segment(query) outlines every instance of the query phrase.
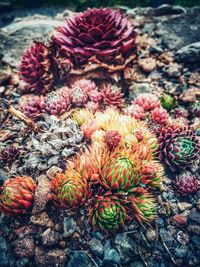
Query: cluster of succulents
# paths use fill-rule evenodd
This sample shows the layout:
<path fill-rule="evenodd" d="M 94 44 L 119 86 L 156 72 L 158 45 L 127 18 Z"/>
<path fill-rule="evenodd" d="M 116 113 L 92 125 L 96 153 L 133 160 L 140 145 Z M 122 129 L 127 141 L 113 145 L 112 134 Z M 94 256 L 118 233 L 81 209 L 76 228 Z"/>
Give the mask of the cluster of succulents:
<path fill-rule="evenodd" d="M 38 124 L 41 128 L 41 132 L 36 133 L 32 132 L 26 140 L 25 148 L 26 152 L 23 158 L 23 164 L 21 172 L 29 169 L 33 169 L 37 168 L 37 170 L 42 171 L 47 169 L 53 165 L 59 165 L 60 161 L 64 161 L 68 157 L 78 152 L 81 145 L 82 138 L 82 134 L 80 130 L 75 122 L 69 118 L 61 120 L 52 115 L 50 116 L 45 116 L 43 121 L 39 121 Z"/>
<path fill-rule="evenodd" d="M 153 122 L 163 125 L 167 123 L 169 118 L 169 114 L 168 113 L 161 105 L 162 102 L 154 95 L 149 93 L 142 93 L 135 98 L 132 104 L 124 108 L 124 113 L 131 116 L 136 119 L 140 120 L 147 119 Z"/>
<path fill-rule="evenodd" d="M 45 171 L 53 165 L 62 167 L 63 172 L 55 174 L 51 181 L 52 193 L 50 199 L 54 206 L 75 212 L 78 208 L 83 206 L 87 208 L 89 221 L 95 226 L 107 232 L 115 230 L 122 226 L 128 221 L 135 219 L 141 224 L 148 223 L 156 217 L 156 200 L 151 191 L 156 188 L 161 188 L 163 179 L 163 167 L 160 162 L 173 171 L 179 173 L 175 180 L 175 185 L 179 193 L 183 195 L 196 192 L 198 188 L 197 178 L 188 170 L 199 157 L 200 149 L 199 140 L 189 128 L 183 126 L 187 121 L 189 115 L 199 117 L 199 101 L 189 108 L 189 113 L 185 109 L 177 108 L 172 111 L 170 117 L 168 111 L 172 110 L 175 106 L 174 98 L 169 95 L 163 95 L 160 99 L 151 93 L 144 93 L 137 96 L 130 105 L 126 106 L 123 89 L 118 85 L 123 83 L 123 73 L 136 58 L 135 44 L 136 32 L 129 18 L 122 15 L 120 11 L 107 8 L 98 9 L 94 8 L 78 14 L 67 20 L 56 29 L 47 43 L 35 42 L 29 50 L 24 54 L 20 67 L 20 74 L 22 79 L 26 84 L 22 93 L 28 92 L 33 94 L 21 98 L 19 105 L 20 110 L 37 124 L 38 132 L 32 132 L 24 142 L 22 164 L 17 173 L 28 173 L 33 170 L 35 175 Z M 33 205 L 36 185 L 32 178 L 24 175 L 6 180 L 0 190 L 0 211 L 15 215 L 29 213 Z M 4 165 L 8 165 L 19 157 L 19 149 L 11 145 L 0 152 L 0 160 Z"/>
<path fill-rule="evenodd" d="M 24 55 L 20 67 L 20 73 L 22 78 L 26 83 L 25 90 L 31 92 L 36 92 L 42 94 L 50 91 L 56 83 L 65 81 L 72 76 L 82 75 L 102 78 L 103 77 L 110 77 L 114 74 L 120 71 L 124 71 L 127 65 L 135 59 L 135 44 L 136 32 L 129 18 L 122 15 L 120 11 L 107 8 L 95 9 L 88 9 L 84 12 L 78 14 L 66 21 L 53 32 L 51 40 L 45 44 L 36 41 L 32 46 Z"/>
<path fill-rule="evenodd" d="M 60 116 L 69 111 L 70 109 L 75 108 L 84 107 L 89 109 L 94 112 L 102 107 L 107 106 L 111 106 L 115 107 L 120 108 L 124 106 L 124 101 L 123 96 L 122 89 L 114 84 L 108 83 L 103 84 L 100 88 L 90 79 L 79 79 L 72 84 L 70 88 L 64 86 L 57 90 L 49 93 L 44 96 L 30 95 L 23 101 L 21 101 L 20 110 L 27 116 L 35 121 L 41 118 L 41 113 L 52 115 Z"/>
<path fill-rule="evenodd" d="M 89 121 L 87 121 L 87 115 L 84 119 L 83 110 L 77 111 L 72 116 L 82 123 L 81 130 L 83 125 L 90 125 L 83 130 L 83 135 L 91 138 L 91 147 L 84 152 L 74 157 L 73 161 L 67 161 L 65 173 L 57 174 L 52 181 L 53 191 L 52 199 L 55 204 L 63 208 L 74 209 L 83 205 L 88 201 L 89 220 L 96 226 L 105 231 L 110 231 L 122 226 L 128 220 L 137 219 L 140 223 L 152 221 L 155 218 L 156 200 L 149 191 L 152 188 L 158 188 L 162 186 L 163 171 L 163 167 L 156 159 L 156 152 L 158 148 L 157 141 L 155 137 L 145 126 L 144 122 L 139 122 L 129 116 L 120 114 L 116 109 L 109 109 L 104 112 L 97 112 L 95 115 L 91 114 Z M 81 114 L 81 119 L 79 119 L 79 111 Z M 98 188 L 98 192 L 92 189 Z M 84 114 L 88 114 L 87 109 Z"/>

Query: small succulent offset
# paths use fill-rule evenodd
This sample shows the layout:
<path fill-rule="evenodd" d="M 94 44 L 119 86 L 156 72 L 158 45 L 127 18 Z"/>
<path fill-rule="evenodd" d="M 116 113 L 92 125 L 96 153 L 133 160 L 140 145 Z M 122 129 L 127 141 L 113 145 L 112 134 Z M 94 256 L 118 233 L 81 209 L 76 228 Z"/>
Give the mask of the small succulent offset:
<path fill-rule="evenodd" d="M 165 94 L 163 94 L 160 99 L 161 104 L 164 109 L 169 110 L 170 110 L 175 107 L 176 103 L 175 104 L 175 100 L 171 95 Z"/>
<path fill-rule="evenodd" d="M 12 145 L 6 147 L 0 151 L 0 166 L 3 165 L 3 166 L 12 164 L 17 158 L 18 160 L 19 154 L 20 156 L 19 150 L 16 146 Z"/>
<path fill-rule="evenodd" d="M 180 194 L 185 195 L 195 193 L 198 189 L 198 181 L 195 175 L 194 175 L 188 171 L 186 171 L 180 174 L 176 177 L 175 184 L 176 188 Z"/>
<path fill-rule="evenodd" d="M 174 125 L 169 125 L 166 127 L 161 129 L 158 139 L 160 151 L 160 160 L 164 162 L 173 172 L 179 169 L 184 169 L 191 166 L 195 161 L 198 157 L 200 152 L 200 145 L 198 139 L 193 132 L 186 127 L 181 127 Z"/>
<path fill-rule="evenodd" d="M 89 195 L 89 186 L 86 180 L 81 177 L 79 173 L 72 169 L 68 169 L 65 174 L 59 173 L 56 176 L 52 181 L 52 188 L 53 192 L 52 196 L 52 200 L 55 205 L 61 207 L 59 208 L 64 208 L 69 209 L 73 211 L 77 209 L 80 206 L 84 205 L 86 202 Z"/>
<path fill-rule="evenodd" d="M 71 69 L 68 71 L 72 74 L 83 74 L 91 71 L 95 71 L 96 75 L 98 69 L 103 69 L 105 75 L 105 71 L 114 72 L 115 70 L 123 70 L 127 64 L 133 60 L 132 54 L 134 53 L 135 47 L 135 41 L 136 33 L 128 17 L 123 17 L 120 11 L 107 8 L 98 9 L 94 8 L 92 9 L 88 9 L 84 12 L 76 15 L 72 18 L 65 21 L 65 23 L 57 28 L 52 37 L 53 43 L 57 51 L 57 58 L 68 58 Z"/>
<path fill-rule="evenodd" d="M 11 178 L 4 182 L 4 183 L 1 189 L 0 200 L 0 210 L 6 213 L 8 213 L 12 215 L 16 215 L 25 214 L 30 212 L 33 205 L 34 197 L 34 196 L 36 185 L 32 178 L 27 176 L 23 176 L 19 177 Z"/>

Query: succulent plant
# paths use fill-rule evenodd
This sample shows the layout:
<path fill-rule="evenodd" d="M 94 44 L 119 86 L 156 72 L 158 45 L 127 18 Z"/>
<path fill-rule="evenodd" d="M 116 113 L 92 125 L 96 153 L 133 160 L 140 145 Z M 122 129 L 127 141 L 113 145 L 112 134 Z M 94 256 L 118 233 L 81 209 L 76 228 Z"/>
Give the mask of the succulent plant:
<path fill-rule="evenodd" d="M 18 160 L 19 155 L 20 155 L 19 150 L 16 146 L 12 145 L 9 145 L 11 146 L 6 147 L 0 151 L 0 162 L 1 160 L 0 166 L 1 164 L 4 165 L 9 165 L 13 163 L 17 158 Z"/>
<path fill-rule="evenodd" d="M 200 118 L 200 101 L 197 101 L 195 102 L 190 106 L 189 111 L 192 116 Z"/>
<path fill-rule="evenodd" d="M 73 91 L 74 88 L 80 88 L 85 94 L 89 94 L 90 92 L 95 91 L 98 89 L 96 85 L 92 80 L 88 79 L 81 79 L 77 80 L 73 83 L 71 87 Z"/>
<path fill-rule="evenodd" d="M 176 176 L 175 184 L 177 189 L 180 194 L 185 195 L 195 193 L 198 189 L 198 181 L 195 175 L 194 175 L 188 171 L 186 171 Z"/>
<path fill-rule="evenodd" d="M 145 118 L 145 113 L 143 107 L 140 106 L 136 104 L 132 105 L 134 104 L 131 105 L 127 107 L 123 110 L 125 115 L 129 115 L 136 119 L 140 120 Z"/>
<path fill-rule="evenodd" d="M 160 124 L 164 124 L 168 121 L 169 117 L 169 115 L 167 111 L 161 107 L 158 107 L 152 110 L 151 111 L 151 119 L 152 121 Z"/>
<path fill-rule="evenodd" d="M 50 115 L 61 115 L 70 110 L 71 106 L 69 93 L 67 94 L 66 92 L 60 91 L 55 91 L 57 92 L 52 92 L 45 96 L 42 102 L 42 111 Z"/>
<path fill-rule="evenodd" d="M 133 60 L 131 56 L 136 48 L 134 47 L 136 34 L 129 18 L 123 17 L 120 11 L 107 8 L 103 8 L 99 9 L 95 8 L 93 9 L 88 9 L 84 12 L 76 15 L 72 18 L 68 20 L 54 32 L 52 40 L 53 39 L 54 46 L 56 46 L 58 51 L 59 57 L 64 58 L 68 58 L 72 64 L 71 73 L 80 74 L 85 72 L 94 71 L 99 68 L 106 70 L 115 71 L 113 66 L 117 65 L 117 69 L 124 69 L 129 62 Z"/>
<path fill-rule="evenodd" d="M 112 130 L 110 130 L 106 132 L 104 137 L 105 141 L 105 142 L 110 149 L 116 148 L 115 147 L 119 144 L 121 140 L 121 136 L 118 131 Z"/>
<path fill-rule="evenodd" d="M 99 176 L 102 163 L 102 158 L 104 154 L 103 147 L 98 143 L 94 143 L 94 144 L 84 151 L 84 153 L 80 155 L 79 153 L 74 159 L 73 162 L 73 168 L 80 174 L 81 178 L 86 179 L 88 182 L 97 183 L 99 182 Z M 71 168 L 71 166 L 68 167 Z"/>
<path fill-rule="evenodd" d="M 24 104 L 19 106 L 19 109 L 28 117 L 35 121 L 39 119 L 41 115 L 42 97 L 40 96 L 35 95 L 28 97 L 25 103 Z"/>
<path fill-rule="evenodd" d="M 160 107 L 160 102 L 158 98 L 154 95 L 149 93 L 143 93 L 139 95 L 134 99 L 133 104 L 136 104 L 143 108 L 145 111 L 149 111 L 158 107 Z"/>
<path fill-rule="evenodd" d="M 176 118 L 180 118 L 181 117 L 188 118 L 189 114 L 187 110 L 186 109 L 182 107 L 177 107 L 179 108 L 175 108 L 172 113 L 175 119 Z"/>
<path fill-rule="evenodd" d="M 75 154 L 79 151 L 81 144 L 83 136 L 77 124 L 72 120 L 70 118 L 66 119 L 60 119 L 52 115 L 47 117 L 47 115 L 43 117 L 43 122 L 42 120 L 37 123 L 44 131 L 36 133 L 31 133 L 24 146 L 26 152 L 23 158 L 23 166 L 21 166 L 23 172 L 28 170 L 37 169 L 37 171 L 43 171 L 49 168 L 54 165 L 60 166 L 62 161 Z"/>
<path fill-rule="evenodd" d="M 72 114 L 72 119 L 77 122 L 77 123 L 79 126 L 83 124 L 85 122 L 89 120 L 95 119 L 94 118 L 93 112 L 89 109 L 85 108 L 86 109 L 75 109 L 73 113 Z"/>
<path fill-rule="evenodd" d="M 84 105 L 88 100 L 88 94 L 83 91 L 80 87 L 73 87 L 73 88 L 70 93 L 71 103 L 75 106 L 80 107 Z"/>
<path fill-rule="evenodd" d="M 98 91 L 98 90 L 95 90 L 91 91 L 88 95 L 90 100 L 97 103 L 100 103 L 102 99 L 102 95 L 101 92 Z"/>
<path fill-rule="evenodd" d="M 108 106 L 112 106 L 120 108 L 124 106 L 124 101 L 123 96 L 125 95 L 121 92 L 121 88 L 116 86 L 117 85 L 107 84 L 103 84 L 101 89 L 102 99 L 103 97 L 103 102 Z"/>
<path fill-rule="evenodd" d="M 51 184 L 52 182 L 52 191 L 53 189 L 52 199 L 53 203 L 61 208 L 69 209 L 73 211 L 77 209 L 78 207 L 83 205 L 86 203 L 89 193 L 89 188 L 86 180 L 81 178 L 79 173 L 72 169 L 68 169 L 64 175 L 64 173 L 60 173 L 56 174 L 56 177 L 52 179 Z"/>
<path fill-rule="evenodd" d="M 83 125 L 82 123 L 81 130 L 82 132 L 84 137 L 88 139 L 90 139 L 92 135 L 95 131 L 99 129 L 99 127 L 95 121 L 93 120 L 88 120 L 90 121 L 86 121 Z"/>
<path fill-rule="evenodd" d="M 131 156 L 127 154 L 128 155 L 123 155 L 123 153 L 114 152 L 106 158 L 104 163 L 103 164 L 101 173 L 100 178 L 102 184 L 106 189 L 121 192 L 125 192 L 132 191 L 134 187 L 138 185 L 140 182 L 140 176 L 136 167 L 135 166 L 138 162 L 131 158 Z"/>
<path fill-rule="evenodd" d="M 161 160 L 173 171 L 177 170 L 178 169 L 184 169 L 187 167 L 192 165 L 194 161 L 198 158 L 199 152 L 199 143 L 197 138 L 192 131 L 185 127 L 178 127 L 175 125 L 170 125 L 161 130 L 158 140 L 159 144 L 160 154 L 160 160 Z"/>
<path fill-rule="evenodd" d="M 172 96 L 167 94 L 163 94 L 160 99 L 161 104 L 164 109 L 169 110 L 173 109 L 175 106 L 175 100 Z"/>
<path fill-rule="evenodd" d="M 37 92 L 43 94 L 47 93 L 51 88 L 56 78 L 57 72 L 57 68 L 56 63 L 53 58 L 51 54 L 51 49 L 42 43 L 40 42 L 34 42 L 34 43 L 30 49 L 26 51 L 22 59 L 20 67 L 20 74 L 24 82 L 28 83 L 28 90 L 32 92 Z"/>
<path fill-rule="evenodd" d="M 103 196 L 99 196 L 94 199 L 92 204 L 89 210 L 89 218 L 92 223 L 95 227 L 97 227 L 101 228 L 101 230 L 108 232 L 115 230 L 121 226 L 123 226 L 124 222 L 128 219 L 129 219 L 125 205 L 124 201 L 120 199 L 117 195 L 112 194 L 111 192 L 106 192 Z"/>
<path fill-rule="evenodd" d="M 130 201 L 131 206 L 133 210 L 133 216 L 141 223 L 145 222 L 146 223 L 147 223 L 155 219 L 156 207 L 156 200 L 146 189 L 142 188 L 137 188 L 139 189 L 136 189 L 134 193 L 133 193 L 128 196 L 128 200 Z"/>
<path fill-rule="evenodd" d="M 11 178 L 5 181 L 1 189 L 0 200 L 0 210 L 6 213 L 14 215 L 29 213 L 33 205 L 35 188 L 36 188 L 35 182 L 30 177 L 26 176 L 22 176 L 20 177 Z"/>
<path fill-rule="evenodd" d="M 100 107 L 98 102 L 90 101 L 88 102 L 84 105 L 85 108 L 93 112 L 94 114 L 99 108 Z"/>

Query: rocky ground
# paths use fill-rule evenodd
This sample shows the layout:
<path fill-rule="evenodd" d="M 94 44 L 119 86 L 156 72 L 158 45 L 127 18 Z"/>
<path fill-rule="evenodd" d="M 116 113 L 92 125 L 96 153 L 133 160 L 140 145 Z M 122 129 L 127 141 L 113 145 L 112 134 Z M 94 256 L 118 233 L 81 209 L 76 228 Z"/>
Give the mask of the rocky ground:
<path fill-rule="evenodd" d="M 200 190 L 194 195 L 185 197 L 181 196 L 174 190 L 172 174 L 166 173 L 165 186 L 164 191 L 158 194 L 158 216 L 155 223 L 144 228 L 134 221 L 122 231 L 112 236 L 105 236 L 100 232 L 92 230 L 84 215 L 86 211 L 82 208 L 76 215 L 48 207 L 44 208 L 46 203 L 35 203 L 36 207 L 31 217 L 18 219 L 1 215 L 0 220 L 0 266 L 38 266 L 95 267 L 101 266 L 146 267 L 200 266 Z M 200 7 L 185 9 L 180 7 L 163 6 L 157 9 L 147 8 L 130 9 L 121 7 L 133 20 L 139 31 L 139 35 L 137 39 L 138 49 L 138 59 L 133 70 L 130 85 L 130 99 L 142 92 L 152 92 L 159 96 L 164 92 L 172 95 L 177 100 L 177 106 L 181 106 L 187 111 L 188 107 L 200 97 Z M 0 15 L 0 91 L 1 97 L 10 100 L 13 105 L 17 103 L 19 96 L 19 90 L 22 85 L 16 74 L 19 61 L 26 48 L 35 40 L 48 40 L 50 33 L 61 20 L 72 15 L 72 11 L 59 9 L 39 9 L 31 11 L 24 10 Z M 195 132 L 200 136 L 200 119 L 188 117 L 190 125 Z M 39 187 L 43 189 L 43 193 L 48 195 L 48 186 L 49 180 L 44 176 L 40 176 Z M 10 174 L 1 169 L 0 174 L 1 185 Z M 20 122 L 15 123 L 15 136 L 19 133 Z M 200 172 L 197 165 L 193 170 L 199 178 Z M 5 141 L 5 136 L 1 135 L 1 142 Z M 46 175 L 51 176 L 52 169 Z"/>

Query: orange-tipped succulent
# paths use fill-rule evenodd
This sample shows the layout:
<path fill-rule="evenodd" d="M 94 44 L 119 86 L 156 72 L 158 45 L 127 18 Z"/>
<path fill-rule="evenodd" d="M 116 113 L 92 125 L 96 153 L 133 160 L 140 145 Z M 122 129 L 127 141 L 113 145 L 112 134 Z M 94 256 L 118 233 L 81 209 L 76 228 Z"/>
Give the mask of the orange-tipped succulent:
<path fill-rule="evenodd" d="M 98 196 L 94 198 L 91 206 L 89 209 L 89 219 L 94 226 L 97 227 L 106 232 L 110 232 L 119 228 L 119 227 L 124 225 L 125 221 L 131 219 L 128 215 L 127 209 L 125 204 L 127 204 L 125 200 L 121 199 L 116 195 L 108 191 L 108 192 L 101 196 Z"/>
<path fill-rule="evenodd" d="M 0 202 L 0 210 L 4 212 L 12 215 L 16 215 L 25 214 L 30 212 L 32 208 L 34 200 L 34 196 L 36 185 L 32 178 L 27 176 L 23 176 L 19 177 L 11 178 L 4 182 L 4 183 L 1 189 Z"/>
<path fill-rule="evenodd" d="M 156 215 L 156 200 L 146 189 L 142 188 L 138 188 L 134 193 L 129 195 L 128 198 L 129 201 L 132 208 L 132 215 L 141 223 L 148 223 L 155 219 Z"/>
<path fill-rule="evenodd" d="M 71 168 L 67 170 L 65 174 L 63 173 L 58 173 L 55 178 L 52 179 L 52 191 L 53 189 L 52 199 L 53 203 L 61 208 L 69 209 L 72 211 L 76 210 L 79 207 L 85 204 L 89 195 L 89 186 L 86 180 L 81 178 L 80 174 Z"/>

